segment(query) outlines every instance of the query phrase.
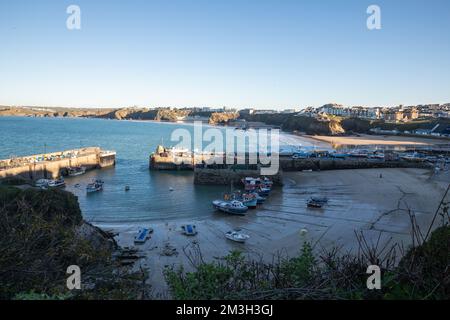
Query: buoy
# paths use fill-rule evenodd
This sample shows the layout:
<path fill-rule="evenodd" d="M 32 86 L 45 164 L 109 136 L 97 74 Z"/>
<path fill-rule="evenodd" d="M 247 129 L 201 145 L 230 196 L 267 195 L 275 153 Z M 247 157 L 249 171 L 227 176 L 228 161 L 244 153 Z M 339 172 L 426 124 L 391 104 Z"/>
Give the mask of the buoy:
<path fill-rule="evenodd" d="M 170 186 L 169 191 L 173 191 L 175 190 L 171 187 Z"/>

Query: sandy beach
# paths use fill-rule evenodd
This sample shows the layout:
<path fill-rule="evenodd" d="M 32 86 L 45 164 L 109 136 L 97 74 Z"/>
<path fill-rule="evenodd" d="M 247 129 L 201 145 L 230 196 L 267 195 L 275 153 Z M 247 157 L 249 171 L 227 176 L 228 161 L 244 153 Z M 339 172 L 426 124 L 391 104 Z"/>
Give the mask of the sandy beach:
<path fill-rule="evenodd" d="M 403 146 L 407 145 L 416 146 L 427 146 L 439 144 L 446 144 L 450 145 L 450 140 L 446 139 L 438 139 L 415 137 L 400 136 L 376 135 L 364 135 L 363 134 L 356 136 L 304 136 L 317 141 L 329 143 L 334 147 L 341 146 L 349 145 L 354 146 L 369 145 L 388 146 Z"/>
<path fill-rule="evenodd" d="M 170 297 L 162 274 L 165 266 L 177 266 L 182 264 L 187 271 L 191 269 L 189 261 L 183 249 L 187 250 L 192 249 L 192 243 L 198 244 L 204 260 L 209 261 L 219 259 L 234 249 L 243 251 L 250 257 L 270 261 L 275 255 L 280 254 L 293 256 L 298 253 L 303 242 L 308 241 L 315 244 L 315 250 L 337 246 L 342 246 L 342 250 L 354 250 L 357 246 L 354 230 L 362 230 L 369 241 L 376 242 L 381 233 L 381 243 L 391 239 L 407 246 L 411 243 L 410 228 L 410 219 L 406 209 L 414 210 L 418 223 L 426 230 L 450 181 L 449 172 L 434 176 L 431 171 L 422 169 L 366 169 L 316 172 L 298 172 L 285 174 L 283 187 L 273 190 L 268 200 L 261 206 L 248 212 L 246 216 L 238 217 L 215 212 L 212 208 L 210 217 L 196 221 L 175 220 L 155 223 L 150 226 L 155 229 L 152 238 L 143 245 L 138 246 L 144 258 L 140 259 L 135 267 L 141 266 L 149 271 L 151 284 L 156 297 L 165 298 Z M 224 238 L 224 232 L 238 227 L 252 237 L 244 244 L 232 242 Z M 118 229 L 118 243 L 123 246 L 133 246 L 133 238 L 136 232 L 134 227 Z M 328 196 L 330 202 L 321 209 L 311 209 L 306 207 L 307 198 L 314 195 Z M 198 235 L 194 237 L 186 237 L 181 232 L 181 226 L 186 223 L 194 223 L 197 227 Z M 169 256 L 160 255 L 166 242 L 176 249 L 177 254 Z M 307 229 L 306 235 L 299 234 L 301 229 Z"/>

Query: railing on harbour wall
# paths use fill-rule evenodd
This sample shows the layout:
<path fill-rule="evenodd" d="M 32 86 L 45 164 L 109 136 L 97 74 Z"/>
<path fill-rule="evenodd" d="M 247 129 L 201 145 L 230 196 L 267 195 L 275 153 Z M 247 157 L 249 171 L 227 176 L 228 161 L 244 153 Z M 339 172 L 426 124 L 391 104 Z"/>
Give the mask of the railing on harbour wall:
<path fill-rule="evenodd" d="M 64 170 L 71 167 L 84 166 L 87 170 L 99 167 L 103 167 L 109 165 L 114 165 L 115 161 L 115 153 L 106 154 L 98 147 L 89 147 L 44 154 L 40 154 L 29 156 L 12 158 L 0 161 L 0 179 L 19 177 L 26 180 L 34 180 L 42 178 L 56 178 L 60 176 Z M 105 156 L 108 161 L 101 161 L 105 159 Z"/>

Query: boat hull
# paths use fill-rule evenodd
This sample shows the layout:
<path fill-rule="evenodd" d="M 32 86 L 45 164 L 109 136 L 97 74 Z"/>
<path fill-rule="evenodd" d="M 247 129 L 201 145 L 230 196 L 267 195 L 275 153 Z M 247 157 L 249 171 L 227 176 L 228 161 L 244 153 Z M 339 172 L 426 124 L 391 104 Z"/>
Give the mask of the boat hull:
<path fill-rule="evenodd" d="M 249 236 L 244 234 L 237 233 L 231 232 L 227 232 L 225 235 L 226 238 L 232 241 L 240 243 L 245 243 L 249 238 Z"/>
<path fill-rule="evenodd" d="M 255 198 L 253 199 L 245 201 L 242 201 L 243 204 L 247 207 L 253 209 L 257 207 L 257 198 Z"/>
<path fill-rule="evenodd" d="M 213 201 L 213 206 L 216 210 L 235 215 L 245 215 L 248 210 L 248 207 L 245 206 L 241 207 L 235 207 L 229 206 L 226 202 L 220 201 Z"/>

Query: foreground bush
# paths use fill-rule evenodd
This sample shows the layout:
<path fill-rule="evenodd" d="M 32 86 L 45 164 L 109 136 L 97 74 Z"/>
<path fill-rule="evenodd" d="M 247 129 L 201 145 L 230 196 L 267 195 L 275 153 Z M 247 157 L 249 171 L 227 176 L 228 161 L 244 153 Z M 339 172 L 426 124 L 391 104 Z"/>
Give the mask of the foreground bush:
<path fill-rule="evenodd" d="M 80 226 L 84 223 L 77 199 L 73 194 L 60 190 L 39 190 L 29 189 L 24 191 L 13 187 L 1 187 L 0 192 L 0 284 L 0 299 L 49 299 L 102 298 L 131 299 L 143 296 L 137 284 L 141 279 L 136 276 L 118 270 L 111 259 L 112 247 L 107 245 L 103 246 L 95 245 L 81 236 L 78 231 Z M 67 277 L 66 270 L 69 265 L 78 265 L 82 272 L 82 290 L 68 290 L 66 286 Z"/>
<path fill-rule="evenodd" d="M 182 269 L 166 268 L 165 275 L 174 299 L 450 299 L 449 269 L 450 227 L 447 225 L 435 230 L 430 239 L 421 245 L 410 249 L 396 267 L 394 263 L 395 259 L 391 250 L 386 255 L 366 247 L 359 255 L 340 255 L 337 249 L 315 256 L 310 245 L 306 243 L 297 257 L 291 258 L 278 258 L 272 263 L 248 260 L 239 252 L 232 252 L 221 261 L 208 263 L 202 261 L 195 265 L 195 272 L 186 272 Z M 366 283 L 368 276 L 366 267 L 371 264 L 379 264 L 382 269 L 382 290 L 368 290 Z"/>

